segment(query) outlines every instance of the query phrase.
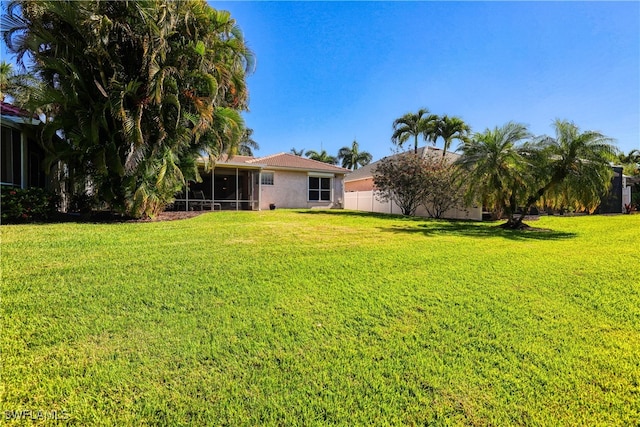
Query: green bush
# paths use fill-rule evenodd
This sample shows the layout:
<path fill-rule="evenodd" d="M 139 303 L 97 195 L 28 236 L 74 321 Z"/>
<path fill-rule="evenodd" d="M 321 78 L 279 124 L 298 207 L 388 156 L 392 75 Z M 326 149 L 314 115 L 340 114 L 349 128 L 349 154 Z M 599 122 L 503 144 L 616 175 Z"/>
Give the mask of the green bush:
<path fill-rule="evenodd" d="M 13 223 L 22 223 L 38 221 L 45 221 L 50 219 L 56 214 L 59 204 L 59 197 L 52 192 L 40 188 L 18 189 L 20 188 L 3 187 L 0 192 L 1 208 L 1 216 L 2 224 Z"/>

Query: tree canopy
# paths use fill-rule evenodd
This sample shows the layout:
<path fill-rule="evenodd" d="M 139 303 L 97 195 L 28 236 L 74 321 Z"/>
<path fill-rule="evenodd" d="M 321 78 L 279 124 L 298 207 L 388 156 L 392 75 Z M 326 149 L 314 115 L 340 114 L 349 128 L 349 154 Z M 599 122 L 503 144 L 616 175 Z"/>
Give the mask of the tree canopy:
<path fill-rule="evenodd" d="M 591 210 L 596 207 L 609 185 L 612 173 L 610 163 L 617 151 L 611 139 L 598 132 L 590 131 L 581 132 L 575 124 L 564 120 L 555 120 L 554 125 L 556 133 L 555 138 L 546 136 L 534 138 L 524 125 L 512 122 L 475 135 L 461 145 L 462 155 L 457 162 L 468 174 L 469 196 L 479 198 L 483 205 L 507 216 L 506 228 L 521 228 L 525 213 L 544 196 L 556 197 L 562 194 L 572 203 Z"/>
<path fill-rule="evenodd" d="M 425 184 L 430 180 L 427 171 L 426 159 L 414 153 L 409 152 L 388 157 L 377 163 L 373 176 L 373 179 L 376 190 L 376 196 L 382 201 L 391 201 L 398 205 L 404 215 L 413 215 L 418 207 L 424 203 L 428 190 Z"/>
<path fill-rule="evenodd" d="M 349 146 L 342 147 L 338 152 L 337 160 L 341 161 L 341 166 L 344 168 L 354 170 L 358 169 L 360 166 L 364 166 L 370 163 L 372 159 L 372 155 L 365 151 L 360 151 L 358 142 L 354 140 L 349 148 Z"/>
<path fill-rule="evenodd" d="M 90 188 L 98 199 L 112 208 L 136 216 L 151 216 L 159 212 L 188 179 L 198 179 L 196 161 L 204 152 L 214 160 L 223 153 L 234 153 L 242 137 L 244 125 L 239 112 L 247 108 L 249 98 L 244 76 L 253 69 L 253 56 L 244 41 L 241 31 L 228 12 L 213 9 L 203 0 L 180 1 L 158 0 L 118 2 L 97 2 L 14 0 L 7 5 L 7 13 L 2 19 L 2 35 L 9 49 L 21 64 L 32 64 L 31 69 L 44 85 L 29 101 L 28 107 L 34 110 L 46 108 L 53 113 L 42 134 L 50 165 L 62 160 L 68 172 L 68 192 L 77 193 Z"/>
<path fill-rule="evenodd" d="M 310 159 L 334 165 L 338 162 L 336 156 L 329 155 L 326 150 L 322 150 L 318 152 L 314 150 L 309 150 L 304 153 Z"/>
<path fill-rule="evenodd" d="M 393 123 L 393 132 L 391 140 L 394 144 L 401 148 L 412 136 L 414 140 L 414 153 L 417 153 L 418 147 L 418 136 L 422 136 L 427 141 L 435 128 L 438 117 L 434 114 L 430 114 L 427 109 L 421 108 L 415 113 L 408 113 L 397 119 Z"/>

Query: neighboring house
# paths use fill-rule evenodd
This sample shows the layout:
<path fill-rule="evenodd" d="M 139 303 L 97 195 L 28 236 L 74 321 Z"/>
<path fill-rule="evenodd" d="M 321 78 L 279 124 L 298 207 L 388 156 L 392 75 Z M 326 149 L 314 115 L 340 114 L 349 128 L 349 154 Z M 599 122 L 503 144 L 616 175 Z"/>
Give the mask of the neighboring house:
<path fill-rule="evenodd" d="M 375 188 L 373 177 L 376 168 L 380 161 L 378 161 L 362 167 L 354 171 L 346 176 L 344 182 L 345 192 L 344 203 L 344 207 L 348 209 L 372 212 L 401 214 L 401 209 L 393 203 L 387 202 L 380 202 L 375 195 Z M 482 220 L 482 210 L 480 206 L 475 207 L 452 209 L 445 213 L 444 218 Z M 418 155 L 423 156 L 435 156 L 438 158 L 442 158 L 442 150 L 438 148 L 425 146 L 418 149 Z M 449 151 L 445 155 L 445 159 L 449 162 L 454 162 L 460 155 Z M 416 210 L 416 216 L 428 216 L 426 209 L 421 206 Z M 393 156 L 403 155 L 407 153 L 413 153 L 413 150 L 405 153 L 396 154 Z"/>
<path fill-rule="evenodd" d="M 612 168 L 614 174 L 611 180 L 611 186 L 607 194 L 602 199 L 600 206 L 597 208 L 596 213 L 604 214 L 609 213 L 621 213 L 625 212 L 625 205 L 631 204 L 632 196 L 632 185 L 636 184 L 639 180 L 637 177 L 628 176 L 623 174 L 623 167 L 614 165 Z"/>
<path fill-rule="evenodd" d="M 35 139 L 35 127 L 40 124 L 40 120 L 28 112 L 6 102 L 0 100 L 0 122 L 1 134 L 0 139 L 1 143 L 0 164 L 0 185 L 22 188 L 46 186 L 45 174 L 42 165 L 44 152 Z"/>
<path fill-rule="evenodd" d="M 179 210 L 186 209 L 267 210 L 273 207 L 282 208 L 341 208 L 343 199 L 343 179 L 349 170 L 336 166 L 286 153 L 281 153 L 263 157 L 238 156 L 226 157 L 217 161 L 212 171 L 206 171 L 204 159 L 200 162 L 202 182 L 198 183 L 190 182 L 189 192 L 179 197 L 173 207 Z"/>

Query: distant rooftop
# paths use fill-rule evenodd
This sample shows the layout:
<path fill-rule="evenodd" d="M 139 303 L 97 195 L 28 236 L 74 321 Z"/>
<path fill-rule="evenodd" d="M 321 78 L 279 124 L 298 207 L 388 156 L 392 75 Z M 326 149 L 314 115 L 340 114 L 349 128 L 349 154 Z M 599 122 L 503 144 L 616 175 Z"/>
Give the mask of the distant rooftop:
<path fill-rule="evenodd" d="M 245 165 L 249 166 L 254 165 L 257 167 L 268 168 L 281 169 L 302 170 L 320 172 L 330 172 L 340 174 L 346 174 L 350 172 L 349 170 L 338 166 L 283 152 L 275 154 L 261 157 L 242 156 L 238 155 L 230 157 L 224 156 L 216 162 L 219 165 L 223 164 L 234 165 Z"/>
<path fill-rule="evenodd" d="M 389 157 L 401 156 L 414 153 L 413 149 L 408 151 L 392 155 L 362 167 L 348 174 L 345 178 L 345 182 L 367 179 L 372 177 L 379 162 Z M 442 156 L 442 149 L 434 147 L 425 147 L 418 147 L 418 155 L 423 157 L 427 155 L 432 156 Z M 445 158 L 451 163 L 461 156 L 454 152 L 446 151 Z"/>
<path fill-rule="evenodd" d="M 27 118 L 29 119 L 33 118 L 38 119 L 37 115 L 31 113 L 27 111 L 9 103 L 0 100 L 0 114 L 4 116 L 17 117 Z"/>

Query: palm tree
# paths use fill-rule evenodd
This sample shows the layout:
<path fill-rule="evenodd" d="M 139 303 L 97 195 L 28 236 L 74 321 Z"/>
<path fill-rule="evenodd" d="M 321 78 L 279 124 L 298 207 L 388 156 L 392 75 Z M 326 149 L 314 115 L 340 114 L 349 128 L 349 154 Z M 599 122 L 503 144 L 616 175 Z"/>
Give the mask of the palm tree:
<path fill-rule="evenodd" d="M 7 90 L 10 86 L 10 81 L 13 75 L 12 64 L 2 61 L 0 64 L 0 101 L 4 101 Z"/>
<path fill-rule="evenodd" d="M 359 149 L 359 145 L 356 140 L 354 140 L 351 147 L 346 146 L 341 148 L 338 153 L 337 159 L 342 161 L 342 167 L 347 169 L 356 170 L 360 166 L 364 166 L 370 163 L 372 159 L 372 155 L 366 151 L 360 152 Z"/>
<path fill-rule="evenodd" d="M 259 145 L 256 141 L 252 139 L 253 129 L 246 128 L 243 132 L 237 151 L 238 155 L 250 156 L 254 156 L 253 150 L 259 150 Z"/>
<path fill-rule="evenodd" d="M 13 64 L 2 61 L 0 63 L 0 101 L 5 101 L 6 96 L 10 96 L 13 104 L 22 107 L 26 106 L 28 101 L 38 89 L 39 83 L 32 74 L 26 73 L 16 73 L 13 68 Z"/>
<path fill-rule="evenodd" d="M 457 163 L 468 173 L 469 191 L 466 197 L 479 197 L 483 205 L 493 210 L 500 217 L 504 212 L 510 220 L 514 217 L 518 204 L 518 200 L 522 198 L 530 181 L 528 163 L 516 144 L 531 137 L 526 125 L 510 122 L 501 127 L 497 127 L 492 130 L 488 129 L 463 142 L 461 148 L 462 154 Z"/>
<path fill-rule="evenodd" d="M 636 149 L 632 149 L 629 153 L 625 155 L 624 152 L 619 153 L 618 158 L 619 162 L 622 164 L 640 164 L 640 150 Z"/>
<path fill-rule="evenodd" d="M 640 150 L 636 149 L 632 149 L 626 156 L 622 151 L 618 156 L 618 161 L 624 168 L 623 170 L 624 174 L 631 175 L 631 176 L 640 175 Z"/>
<path fill-rule="evenodd" d="M 248 96 L 244 77 L 253 69 L 253 56 L 244 42 L 241 32 L 228 12 L 214 10 L 203 1 L 179 2 L 166 1 L 92 2 L 15 0 L 9 3 L 2 21 L 2 35 L 10 51 L 15 53 L 19 63 L 25 54 L 34 57 L 33 68 L 45 86 L 30 102 L 32 109 L 49 106 L 54 112 L 53 119 L 46 123 L 44 143 L 51 163 L 62 159 L 71 173 L 77 173 L 81 182 L 92 182 L 97 196 L 113 208 L 135 216 L 152 216 L 171 200 L 187 179 L 197 178 L 196 159 L 204 152 L 214 159 L 225 153 L 237 152 L 245 126 L 239 111 L 247 109 Z M 59 130 L 63 131 L 64 139 L 55 138 Z"/>
<path fill-rule="evenodd" d="M 531 193 L 524 204 L 523 214 L 508 226 L 515 227 L 521 226 L 524 216 L 529 209 L 548 192 L 556 190 L 563 185 L 566 193 L 575 195 L 582 204 L 586 206 L 593 203 L 594 199 L 605 193 L 610 184 L 612 173 L 610 162 L 615 159 L 618 150 L 613 144 L 613 140 L 596 131 L 590 131 L 580 132 L 579 128 L 571 121 L 556 119 L 554 123 L 556 138 L 546 137 L 539 138 L 532 147 L 525 147 L 525 151 L 531 148 L 532 157 L 540 174 L 538 181 L 538 189 Z"/>
<path fill-rule="evenodd" d="M 319 153 L 313 150 L 309 150 L 304 154 L 310 159 L 330 164 L 336 164 L 337 160 L 338 159 L 334 156 L 329 155 L 326 151 L 327 150 L 321 150 L 321 152 Z"/>
<path fill-rule="evenodd" d="M 291 154 L 302 157 L 304 153 L 304 148 L 299 150 L 298 150 L 294 147 L 290 149 Z"/>
<path fill-rule="evenodd" d="M 414 153 L 417 153 L 418 145 L 418 136 L 422 135 L 425 140 L 427 140 L 430 130 L 437 116 L 429 113 L 427 109 L 421 108 L 416 114 L 408 113 L 392 122 L 394 131 L 391 138 L 392 143 L 401 147 L 410 137 L 414 137 Z"/>
<path fill-rule="evenodd" d="M 470 128 L 460 117 L 454 116 L 451 117 L 444 115 L 445 116 L 439 117 L 430 136 L 430 140 L 435 144 L 437 138 L 440 137 L 444 140 L 442 157 L 444 157 L 451 144 L 454 139 L 458 139 L 459 141 L 464 142 L 470 133 Z"/>
<path fill-rule="evenodd" d="M 508 220 L 502 227 L 515 229 L 524 227 L 522 221 L 531 207 L 543 197 L 561 199 L 563 204 L 570 203 L 591 209 L 608 187 L 612 174 L 610 163 L 617 151 L 610 139 L 598 132 L 588 131 L 582 133 L 574 123 L 558 119 L 554 123 L 556 138 L 541 137 L 518 146 L 519 142 L 531 137 L 523 125 L 509 123 L 501 128 L 475 135 L 472 139 L 461 146 L 462 155 L 458 161 L 469 174 L 468 179 L 472 191 L 481 197 L 484 203 L 506 213 Z M 522 214 L 516 218 L 516 209 L 522 207 Z"/>

